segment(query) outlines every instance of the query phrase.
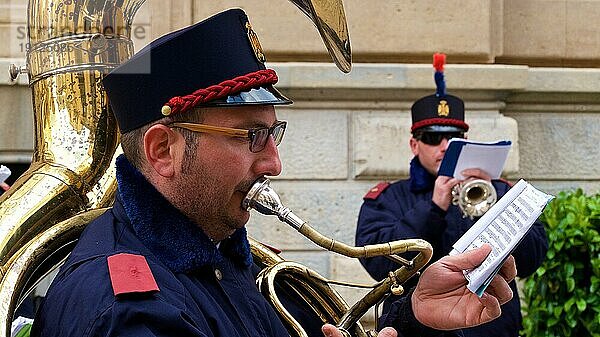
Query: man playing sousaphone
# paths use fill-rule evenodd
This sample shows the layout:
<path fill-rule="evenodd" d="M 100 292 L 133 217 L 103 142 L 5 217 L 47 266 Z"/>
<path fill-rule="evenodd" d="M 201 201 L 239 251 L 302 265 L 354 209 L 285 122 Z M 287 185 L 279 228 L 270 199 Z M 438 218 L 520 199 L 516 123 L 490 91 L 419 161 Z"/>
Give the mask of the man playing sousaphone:
<path fill-rule="evenodd" d="M 436 261 L 449 253 L 453 245 L 473 224 L 476 220 L 464 216 L 456 205 L 452 204 L 452 189 L 461 182 L 455 178 L 436 175 L 448 145 L 448 140 L 452 138 L 464 138 L 469 127 L 464 120 L 464 102 L 458 97 L 446 94 L 443 74 L 444 54 L 436 54 L 435 59 L 437 92 L 433 95 L 426 96 L 416 101 L 411 108 L 412 120 L 410 147 L 415 156 L 410 163 L 410 178 L 392 183 L 381 183 L 366 194 L 360 211 L 356 233 L 356 245 L 365 245 L 402 239 L 417 238 L 424 239 L 432 244 L 434 254 L 431 261 Z M 537 221 L 513 253 L 517 264 L 518 276 L 526 277 L 532 274 L 542 263 L 547 251 L 547 240 L 543 224 Z M 502 306 L 502 316 L 495 321 L 462 331 L 465 336 L 493 336 L 514 337 L 518 336 L 522 321 L 519 299 L 515 282 L 511 282 L 511 287 L 515 295 L 510 302 Z M 377 257 L 360 261 L 372 277 L 378 280 L 386 277 L 388 271 L 395 269 L 394 263 L 384 258 Z M 491 182 L 499 198 L 503 196 L 510 188 L 509 184 L 500 180 L 491 180 L 487 173 L 477 168 L 463 170 L 462 174 L 469 180 L 477 178 Z M 389 298 L 384 305 L 384 313 L 389 311 L 394 298 Z"/>
<path fill-rule="evenodd" d="M 279 80 L 274 70 L 266 68 L 263 54 L 246 14 L 240 9 L 231 9 L 156 40 L 106 76 L 103 83 L 120 128 L 124 154 L 116 160 L 118 190 L 114 206 L 88 225 L 50 287 L 33 325 L 32 336 L 287 336 L 288 332 L 274 311 L 256 287 L 252 256 L 245 226 L 249 218 L 249 212 L 242 207 L 242 201 L 255 181 L 265 176 L 279 176 L 281 169 L 278 147 L 283 138 L 287 124 L 277 119 L 274 105 L 292 103 L 272 86 Z M 418 286 L 396 304 L 395 317 L 388 324 L 409 335 L 438 334 L 434 329 L 453 329 L 487 322 L 500 315 L 500 306 L 513 296 L 508 284 L 516 273 L 513 259 L 508 259 L 482 299 L 467 291 L 463 271 L 481 264 L 491 249 L 487 246 L 459 255 L 445 258 L 443 263 L 434 263 L 424 273 Z M 322 331 L 328 336 L 340 336 L 341 330 L 326 324 Z M 392 337 L 397 334 L 393 329 L 383 329 L 378 336 Z"/>

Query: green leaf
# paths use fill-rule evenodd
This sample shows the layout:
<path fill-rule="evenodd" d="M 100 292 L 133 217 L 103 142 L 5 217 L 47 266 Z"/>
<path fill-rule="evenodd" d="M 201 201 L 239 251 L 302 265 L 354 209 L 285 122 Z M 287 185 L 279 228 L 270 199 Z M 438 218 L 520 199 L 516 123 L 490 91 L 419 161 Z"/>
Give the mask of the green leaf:
<path fill-rule="evenodd" d="M 570 298 L 565 302 L 564 307 L 565 311 L 568 312 L 572 309 L 570 308 L 575 304 L 575 300 L 574 298 Z"/>
<path fill-rule="evenodd" d="M 575 280 L 572 278 L 570 277 L 566 279 L 567 289 L 570 293 L 571 292 L 575 289 Z"/>
<path fill-rule="evenodd" d="M 587 306 L 587 302 L 583 299 L 578 299 L 576 302 L 578 310 L 581 312 L 585 311 L 585 310 Z"/>
<path fill-rule="evenodd" d="M 559 306 L 554 308 L 554 313 L 553 311 L 554 317 L 556 317 L 558 319 L 562 313 L 564 308 Z"/>
<path fill-rule="evenodd" d="M 564 269 L 566 273 L 567 276 L 569 276 L 573 275 L 575 268 L 573 264 L 571 263 L 567 263 L 569 264 L 565 264 Z"/>

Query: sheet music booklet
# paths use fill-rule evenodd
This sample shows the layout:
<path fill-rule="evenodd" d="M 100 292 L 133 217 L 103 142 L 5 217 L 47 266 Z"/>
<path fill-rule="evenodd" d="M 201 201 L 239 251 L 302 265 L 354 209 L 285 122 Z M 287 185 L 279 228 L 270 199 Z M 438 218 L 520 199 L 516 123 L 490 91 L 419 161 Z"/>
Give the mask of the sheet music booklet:
<path fill-rule="evenodd" d="M 441 163 L 438 172 L 439 175 L 453 177 L 463 180 L 466 178 L 461 173 L 464 169 L 473 168 L 479 168 L 489 174 L 492 179 L 498 179 L 502 172 L 512 143 L 508 140 L 502 140 L 494 142 L 481 142 L 458 138 L 453 138 L 449 140 L 447 149 Z"/>
<path fill-rule="evenodd" d="M 480 247 L 487 242 L 492 248 L 491 252 L 481 265 L 464 273 L 468 283 L 467 288 L 480 297 L 501 267 L 506 259 L 516 247 L 542 212 L 545 207 L 554 197 L 537 189 L 527 182 L 521 179 L 476 222 L 454 245 L 450 255 L 456 255 Z"/>

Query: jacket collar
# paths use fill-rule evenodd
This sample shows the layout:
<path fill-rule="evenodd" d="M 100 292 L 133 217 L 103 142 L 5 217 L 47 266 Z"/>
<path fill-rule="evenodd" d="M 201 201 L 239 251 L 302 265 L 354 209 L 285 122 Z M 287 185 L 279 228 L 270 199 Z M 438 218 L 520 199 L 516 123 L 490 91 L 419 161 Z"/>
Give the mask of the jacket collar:
<path fill-rule="evenodd" d="M 246 228 L 239 229 L 230 237 L 222 242 L 219 250 L 200 228 L 167 201 L 122 154 L 116 161 L 116 170 L 119 192 L 117 198 L 123 205 L 124 210 L 131 222 L 134 232 L 149 250 L 174 272 L 188 272 L 206 266 L 213 265 L 222 261 L 225 255 L 239 265 L 247 267 L 252 264 L 252 258 Z"/>
<path fill-rule="evenodd" d="M 410 163 L 410 190 L 413 192 L 426 192 L 433 189 L 436 177 L 430 174 L 421 164 L 417 156 L 415 156 Z"/>

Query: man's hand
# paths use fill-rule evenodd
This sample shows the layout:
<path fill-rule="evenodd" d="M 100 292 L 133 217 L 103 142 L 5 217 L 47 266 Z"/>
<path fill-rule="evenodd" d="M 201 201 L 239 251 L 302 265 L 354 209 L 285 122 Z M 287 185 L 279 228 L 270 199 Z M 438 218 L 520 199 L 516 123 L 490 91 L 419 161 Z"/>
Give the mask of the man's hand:
<path fill-rule="evenodd" d="M 480 169 L 476 168 L 469 168 L 471 169 L 466 169 L 461 172 L 461 173 L 465 178 L 465 180 L 478 179 L 482 179 L 491 182 L 491 178 L 489 174 L 486 172 Z"/>
<path fill-rule="evenodd" d="M 438 330 L 451 330 L 474 326 L 490 321 L 501 315 L 500 305 L 509 301 L 512 297 L 512 291 L 508 284 L 516 275 L 516 268 L 513 256 L 508 258 L 481 298 L 466 288 L 467 282 L 463 275 L 463 270 L 472 269 L 480 264 L 491 251 L 491 247 L 487 244 L 482 247 L 465 253 L 453 256 L 446 256 L 428 267 L 423 273 L 411 298 L 413 310 L 416 318 L 423 324 Z"/>
<path fill-rule="evenodd" d="M 10 187 L 10 185 L 8 185 L 8 184 L 4 182 L 0 182 L 0 188 L 4 191 L 8 191 Z"/>
<path fill-rule="evenodd" d="M 344 337 L 339 329 L 334 326 L 330 324 L 326 324 L 322 327 L 322 331 L 323 333 L 326 337 Z M 397 337 L 397 333 L 396 330 L 390 327 L 387 327 L 383 329 L 378 333 L 377 337 Z"/>
<path fill-rule="evenodd" d="M 459 180 L 455 178 L 446 176 L 438 176 L 435 181 L 432 198 L 432 200 L 437 206 L 446 211 L 451 203 L 452 201 L 452 190 L 454 186 L 461 182 L 473 179 L 482 179 L 487 181 L 491 181 L 491 177 L 483 170 L 476 168 L 462 170 L 461 174 L 466 177 L 465 180 Z"/>
<path fill-rule="evenodd" d="M 445 176 L 438 176 L 435 181 L 435 183 L 432 197 L 432 201 L 439 207 L 446 212 L 452 200 L 452 189 L 455 185 L 459 183 L 459 180 L 451 177 Z"/>

